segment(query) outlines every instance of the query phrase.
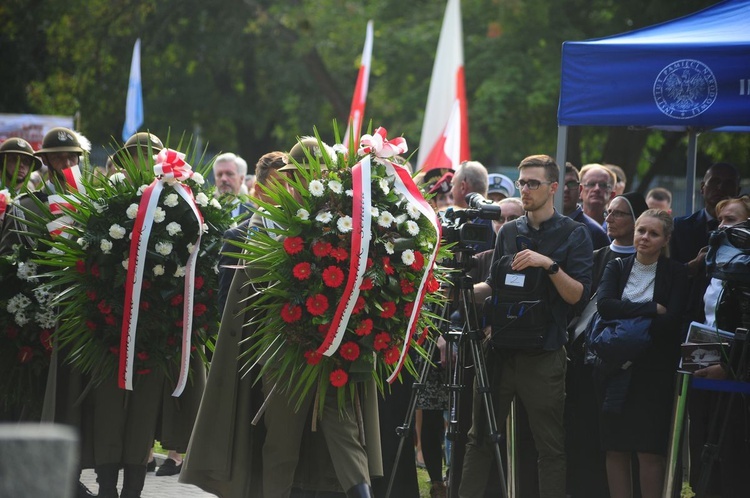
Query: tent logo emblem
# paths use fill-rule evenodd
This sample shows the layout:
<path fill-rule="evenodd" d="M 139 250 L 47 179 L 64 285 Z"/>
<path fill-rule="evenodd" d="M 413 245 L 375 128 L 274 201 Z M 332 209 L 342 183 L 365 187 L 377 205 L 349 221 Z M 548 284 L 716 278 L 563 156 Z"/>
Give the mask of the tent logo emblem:
<path fill-rule="evenodd" d="M 657 107 L 667 116 L 677 119 L 688 119 L 696 117 L 704 112 L 716 101 L 718 93 L 718 87 L 716 79 L 710 68 L 702 62 L 692 59 L 682 59 L 673 62 L 662 69 L 654 82 L 653 93 Z"/>

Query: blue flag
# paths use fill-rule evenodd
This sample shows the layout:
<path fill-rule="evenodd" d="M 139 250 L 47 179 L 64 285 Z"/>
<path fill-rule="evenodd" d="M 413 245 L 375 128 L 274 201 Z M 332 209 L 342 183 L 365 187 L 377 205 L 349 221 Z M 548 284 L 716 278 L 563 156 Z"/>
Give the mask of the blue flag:
<path fill-rule="evenodd" d="M 123 128 L 123 143 L 137 132 L 139 127 L 143 124 L 144 117 L 141 76 L 140 63 L 140 39 L 137 39 L 134 46 L 129 81 L 126 104 L 125 120 Z"/>

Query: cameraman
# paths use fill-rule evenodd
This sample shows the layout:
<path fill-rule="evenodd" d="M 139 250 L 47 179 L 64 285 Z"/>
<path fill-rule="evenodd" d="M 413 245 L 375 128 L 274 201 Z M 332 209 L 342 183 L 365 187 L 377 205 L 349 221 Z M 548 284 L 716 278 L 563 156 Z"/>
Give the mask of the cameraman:
<path fill-rule="evenodd" d="M 549 313 L 541 348 L 534 349 L 493 348 L 488 351 L 488 374 L 498 426 L 502 426 L 507 416 L 512 399 L 517 393 L 527 410 L 530 424 L 539 455 L 539 476 L 540 498 L 565 497 L 565 479 L 566 473 L 563 418 L 566 360 L 566 315 L 572 306 L 588 296 L 591 283 L 592 243 L 586 227 L 556 212 L 553 205 L 554 195 L 558 188 L 559 168 L 554 159 L 545 154 L 526 157 L 518 167 L 520 174 L 517 184 L 526 214 L 512 223 L 506 223 L 499 232 L 493 260 L 493 268 L 504 255 L 515 254 L 510 269 L 519 273 L 528 268 L 542 268 L 549 280 L 549 292 L 538 299 L 549 299 Z M 487 424 L 482 411 L 475 411 L 467 445 L 459 496 L 471 498 L 483 495 L 487 474 L 493 460 L 491 443 L 485 437 Z M 503 283 L 493 281 L 492 274 L 486 283 L 475 284 L 474 289 L 478 302 L 490 296 L 494 287 Z"/>
<path fill-rule="evenodd" d="M 458 165 L 452 179 L 452 187 L 451 191 L 455 208 L 464 209 L 470 208 L 466 201 L 466 195 L 473 193 L 478 193 L 482 196 L 487 197 L 489 177 L 486 167 L 477 161 L 464 161 Z M 494 232 L 492 229 L 492 221 L 487 219 L 476 219 L 471 221 L 472 223 L 486 225 L 491 229 L 488 231 L 489 237 L 487 242 L 476 244 L 471 248 L 478 253 L 494 248 L 495 238 Z"/>

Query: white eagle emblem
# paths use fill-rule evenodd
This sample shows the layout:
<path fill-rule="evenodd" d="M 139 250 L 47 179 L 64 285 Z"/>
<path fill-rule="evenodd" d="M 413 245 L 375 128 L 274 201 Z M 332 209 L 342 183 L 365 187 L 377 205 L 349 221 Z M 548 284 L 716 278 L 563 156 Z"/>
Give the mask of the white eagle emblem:
<path fill-rule="evenodd" d="M 699 61 L 690 59 L 683 59 L 671 63 L 662 69 L 654 83 L 653 95 L 657 106 L 666 115 L 676 119 L 690 119 L 703 113 L 715 102 L 718 94 L 716 78 L 708 66 Z"/>

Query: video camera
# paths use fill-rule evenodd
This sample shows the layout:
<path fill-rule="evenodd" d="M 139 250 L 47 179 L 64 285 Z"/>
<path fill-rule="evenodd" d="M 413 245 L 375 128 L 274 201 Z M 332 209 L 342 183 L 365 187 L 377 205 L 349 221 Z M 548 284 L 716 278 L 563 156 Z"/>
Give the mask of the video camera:
<path fill-rule="evenodd" d="M 750 220 L 713 232 L 709 240 L 709 248 L 706 257 L 707 274 L 711 277 L 734 283 L 750 286 Z"/>
<path fill-rule="evenodd" d="M 501 216 L 501 208 L 478 193 L 473 192 L 464 197 L 469 209 L 455 209 L 451 208 L 441 213 L 442 233 L 444 241 L 448 243 L 458 243 L 458 251 L 471 251 L 473 246 L 484 244 L 492 240 L 493 231 L 491 225 L 470 222 L 469 220 L 481 219 L 490 220 L 499 220 Z"/>

